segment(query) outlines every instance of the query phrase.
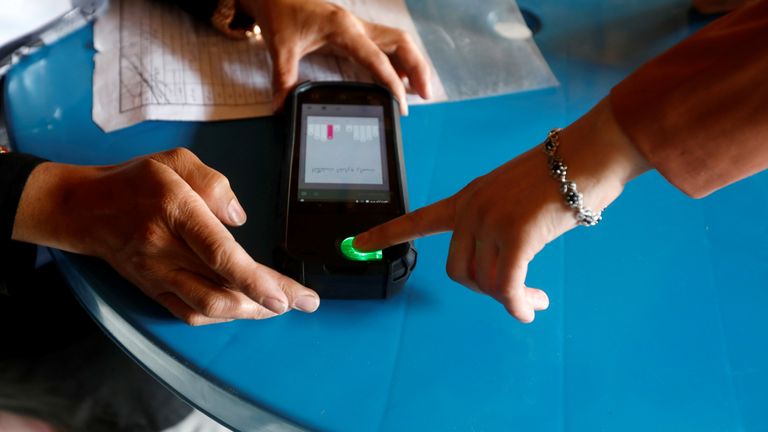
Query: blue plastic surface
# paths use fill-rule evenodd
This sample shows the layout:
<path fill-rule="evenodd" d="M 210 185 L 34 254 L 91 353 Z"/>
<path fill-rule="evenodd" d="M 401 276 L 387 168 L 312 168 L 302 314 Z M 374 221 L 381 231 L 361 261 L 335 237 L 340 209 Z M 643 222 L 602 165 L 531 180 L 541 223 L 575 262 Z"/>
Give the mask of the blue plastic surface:
<path fill-rule="evenodd" d="M 246 430 L 282 419 L 304 428 L 343 431 L 506 431 L 511 430 L 768 431 L 768 255 L 768 174 L 760 174 L 702 200 L 689 199 L 652 172 L 633 182 L 606 213 L 604 223 L 593 229 L 576 229 L 548 246 L 531 264 L 528 283 L 548 290 L 552 306 L 528 326 L 517 323 L 496 302 L 450 282 L 444 271 L 449 237 L 445 234 L 417 241 L 421 259 L 403 294 L 387 301 L 325 301 L 314 315 L 294 312 L 265 322 L 238 322 L 192 329 L 176 320 L 95 259 L 59 253 L 59 260 L 82 301 L 98 321 L 146 367 L 194 403 L 231 426 Z M 520 1 L 520 5 L 540 16 L 543 26 L 536 39 L 562 85 L 558 88 L 461 103 L 414 107 L 402 124 L 412 207 L 418 207 L 452 194 L 471 180 L 539 142 L 551 127 L 565 125 L 586 111 L 635 67 L 691 32 L 686 2 L 566 0 L 549 2 Z M 227 175 L 250 217 L 247 225 L 234 234 L 258 260 L 268 260 L 277 222 L 274 218 L 280 144 L 273 119 L 209 123 L 147 123 L 106 135 L 91 121 L 92 32 L 87 28 L 30 57 L 9 74 L 5 91 L 12 139 L 18 149 L 60 161 L 91 164 L 111 163 L 180 145 L 192 148 L 202 159 Z M 236 403 L 276 416 L 266 420 L 242 414 Z"/>

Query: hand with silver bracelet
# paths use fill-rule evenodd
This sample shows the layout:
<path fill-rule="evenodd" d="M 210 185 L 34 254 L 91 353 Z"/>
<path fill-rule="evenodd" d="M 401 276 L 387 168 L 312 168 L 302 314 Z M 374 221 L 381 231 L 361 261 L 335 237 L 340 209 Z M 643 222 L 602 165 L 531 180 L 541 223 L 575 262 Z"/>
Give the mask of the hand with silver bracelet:
<path fill-rule="evenodd" d="M 419 237 L 453 230 L 446 270 L 452 279 L 472 289 L 489 295 L 503 304 L 510 314 L 524 323 L 533 322 L 535 311 L 547 309 L 549 302 L 546 292 L 525 285 L 528 264 L 545 245 L 577 225 L 577 212 L 565 201 L 560 182 L 553 180 L 547 155 L 539 145 L 485 175 L 474 180 L 455 195 L 391 221 L 357 236 L 355 246 L 363 250 L 379 249 Z M 583 208 L 602 209 L 618 197 L 627 182 L 650 168 L 646 161 L 624 134 L 614 118 L 608 101 L 604 100 L 579 120 L 559 133 L 558 157 L 567 164 L 567 180 L 583 192 Z"/>

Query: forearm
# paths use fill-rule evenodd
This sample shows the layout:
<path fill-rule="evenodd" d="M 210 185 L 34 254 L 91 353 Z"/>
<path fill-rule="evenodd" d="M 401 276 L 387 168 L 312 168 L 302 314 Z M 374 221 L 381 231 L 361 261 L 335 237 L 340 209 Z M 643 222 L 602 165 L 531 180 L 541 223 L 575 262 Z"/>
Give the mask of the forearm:
<path fill-rule="evenodd" d="M 604 99 L 583 116 L 562 131 L 560 153 L 568 167 L 568 177 L 575 182 L 584 195 L 585 203 L 589 208 L 598 211 L 602 210 L 618 197 L 627 183 L 650 168 L 648 162 L 633 144 L 618 123 L 607 99 Z"/>
<path fill-rule="evenodd" d="M 77 166 L 48 162 L 40 165 L 30 175 L 19 201 L 12 233 L 13 240 L 48 246 L 79 253 L 93 253 L 86 246 L 88 237 L 86 229 L 79 225 L 78 213 L 85 211 L 97 212 L 76 197 L 82 192 L 78 185 L 96 176 L 97 168 Z M 79 240 L 76 244 L 73 239 Z M 94 231 L 98 227 L 92 227 Z"/>
<path fill-rule="evenodd" d="M 701 197 L 729 184 L 768 168 L 768 69 L 768 1 L 764 0 L 738 10 L 706 27 L 691 37 L 641 68 L 614 88 L 609 99 L 618 124 L 646 159 L 673 184 L 691 196 Z"/>

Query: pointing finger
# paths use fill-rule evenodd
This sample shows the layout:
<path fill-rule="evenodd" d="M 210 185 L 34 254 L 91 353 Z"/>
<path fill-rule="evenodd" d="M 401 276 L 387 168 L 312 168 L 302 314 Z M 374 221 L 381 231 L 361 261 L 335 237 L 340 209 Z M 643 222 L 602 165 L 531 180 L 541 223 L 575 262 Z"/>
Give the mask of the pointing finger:
<path fill-rule="evenodd" d="M 426 206 L 373 228 L 355 237 L 354 247 L 364 251 L 381 249 L 422 237 L 441 232 L 453 230 L 455 206 L 452 196 L 427 206 Z"/>

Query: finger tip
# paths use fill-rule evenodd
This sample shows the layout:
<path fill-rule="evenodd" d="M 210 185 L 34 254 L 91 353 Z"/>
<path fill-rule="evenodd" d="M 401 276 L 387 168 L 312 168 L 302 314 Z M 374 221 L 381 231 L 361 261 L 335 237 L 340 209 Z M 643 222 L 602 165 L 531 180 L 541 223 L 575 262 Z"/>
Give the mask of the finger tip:
<path fill-rule="evenodd" d="M 423 99 L 431 99 L 433 96 L 433 92 L 432 88 L 431 83 L 428 82 L 425 86 L 421 94 L 419 95 L 421 95 Z"/>
<path fill-rule="evenodd" d="M 281 112 L 284 107 L 286 99 L 291 90 L 292 86 L 288 86 L 283 84 L 279 84 L 274 87 L 275 89 L 273 93 L 272 105 L 273 113 Z"/>
<path fill-rule="evenodd" d="M 545 310 L 549 308 L 550 302 L 548 295 L 543 290 L 537 289 L 529 289 L 528 294 L 528 300 L 530 304 L 534 307 L 534 310 Z"/>
<path fill-rule="evenodd" d="M 277 113 L 281 111 L 283 107 L 283 101 L 284 97 L 282 96 L 276 95 L 273 97 L 272 106 L 272 112 L 273 114 Z"/>
<path fill-rule="evenodd" d="M 536 316 L 532 313 L 530 314 L 526 314 L 515 316 L 516 319 L 523 324 L 530 324 L 534 321 L 535 317 Z"/>
<path fill-rule="evenodd" d="M 244 225 L 247 220 L 247 215 L 235 196 L 230 201 L 227 207 L 227 213 L 229 221 L 228 224 L 236 227 Z"/>
<path fill-rule="evenodd" d="M 354 237 L 353 241 L 353 245 L 356 249 L 360 249 L 364 248 L 368 241 L 370 236 L 365 232 Z"/>
<path fill-rule="evenodd" d="M 403 89 L 404 90 L 394 93 L 396 94 L 395 99 L 397 100 L 400 110 L 401 115 L 403 116 L 407 116 L 409 111 L 408 103 L 407 100 L 405 90 Z"/>
<path fill-rule="evenodd" d="M 533 322 L 535 317 L 535 314 L 532 308 L 524 308 L 514 305 L 505 305 L 508 313 L 520 322 L 524 324 L 529 324 Z"/>
<path fill-rule="evenodd" d="M 314 295 L 302 295 L 294 301 L 293 308 L 301 311 L 305 313 L 313 313 L 319 308 L 320 304 L 320 300 L 318 296 Z"/>
<path fill-rule="evenodd" d="M 541 305 L 541 309 L 539 310 L 546 310 L 549 308 L 550 304 L 548 297 L 547 298 L 546 296 Z"/>

